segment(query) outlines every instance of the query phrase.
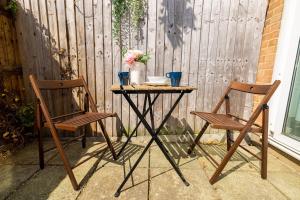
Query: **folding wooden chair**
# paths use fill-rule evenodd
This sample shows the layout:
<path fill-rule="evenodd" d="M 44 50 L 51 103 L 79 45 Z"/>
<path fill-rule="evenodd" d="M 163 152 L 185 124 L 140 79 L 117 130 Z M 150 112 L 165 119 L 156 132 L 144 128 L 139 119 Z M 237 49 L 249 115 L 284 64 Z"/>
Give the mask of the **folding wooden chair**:
<path fill-rule="evenodd" d="M 190 112 L 206 121 L 206 122 L 190 147 L 187 153 L 191 154 L 195 146 L 199 141 L 202 136 L 210 124 L 212 128 L 222 129 L 226 129 L 227 139 L 227 153 L 217 168 L 213 175 L 210 179 L 211 184 L 215 183 L 224 168 L 238 147 L 239 146 L 244 149 L 246 148 L 240 145 L 240 144 L 245 137 L 247 132 L 262 133 L 261 158 L 247 149 L 246 150 L 257 158 L 261 160 L 261 177 L 266 180 L 267 176 L 267 159 L 268 137 L 268 122 L 269 108 L 267 104 L 269 100 L 279 85 L 281 81 L 277 80 L 271 85 L 259 85 L 247 84 L 236 82 L 232 82 L 227 89 L 221 99 L 211 113 L 201 112 L 194 112 L 196 111 Z M 248 121 L 230 113 L 230 102 L 229 93 L 233 90 L 248 93 L 260 95 L 264 95 L 263 99 L 258 106 L 254 111 Z M 232 131 L 238 131 L 240 132 L 238 136 L 235 141 L 232 141 L 231 136 Z M 225 110 L 226 114 L 217 114 L 217 113 L 224 102 L 225 100 Z M 262 114 L 262 126 L 255 123 L 255 122 L 261 112 Z"/>
<path fill-rule="evenodd" d="M 116 113 L 99 113 L 89 91 L 86 83 L 82 76 L 78 79 L 74 80 L 37 80 L 35 76 L 31 75 L 29 77 L 33 89 L 37 99 L 36 112 L 36 125 L 38 137 L 39 149 L 39 158 L 40 168 L 43 169 L 44 167 L 44 153 L 48 150 L 44 150 L 42 141 L 41 132 L 41 128 L 44 127 L 49 128 L 54 141 L 55 145 L 62 160 L 66 171 L 71 181 L 72 185 L 75 190 L 79 190 L 79 186 L 75 178 L 72 169 L 75 167 L 71 167 L 69 162 L 64 151 L 63 146 L 58 136 L 58 129 L 69 131 L 75 131 L 80 128 L 84 128 L 84 133 L 76 139 L 82 138 L 82 147 L 85 148 L 86 144 L 86 126 L 93 122 L 98 122 L 110 150 L 115 160 L 117 159 L 116 154 L 109 137 L 101 120 L 110 117 L 116 116 Z M 51 117 L 41 92 L 41 90 L 54 90 L 63 89 L 74 88 L 79 87 L 84 88 L 85 92 L 84 101 L 84 110 L 63 115 L 55 117 Z M 43 114 L 45 120 L 41 119 Z M 92 112 L 88 112 L 90 107 Z"/>

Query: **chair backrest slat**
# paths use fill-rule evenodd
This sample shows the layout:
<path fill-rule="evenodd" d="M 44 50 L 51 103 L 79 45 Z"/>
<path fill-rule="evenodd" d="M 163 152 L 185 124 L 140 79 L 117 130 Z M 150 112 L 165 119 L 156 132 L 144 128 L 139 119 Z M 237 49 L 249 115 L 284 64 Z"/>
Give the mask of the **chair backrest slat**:
<path fill-rule="evenodd" d="M 231 85 L 231 89 L 234 90 L 235 90 L 248 93 L 263 95 L 266 95 L 271 87 L 273 85 L 259 85 L 249 84 L 237 82 L 232 82 Z"/>
<path fill-rule="evenodd" d="M 95 103 L 89 91 L 88 86 L 83 77 L 81 75 L 78 79 L 74 80 L 37 80 L 35 76 L 33 75 L 29 75 L 29 77 L 32 87 L 37 98 L 40 102 L 41 103 L 42 111 L 47 119 L 51 120 L 50 114 L 48 108 L 47 108 L 45 100 L 42 95 L 41 90 L 46 90 L 65 89 L 77 87 L 83 87 L 85 91 L 86 94 L 88 94 L 89 105 L 91 109 L 92 112 L 97 112 L 97 108 Z"/>
<path fill-rule="evenodd" d="M 83 87 L 84 86 L 83 81 L 82 79 L 78 79 L 74 80 L 39 80 L 38 79 L 37 84 L 40 89 L 47 90 L 63 89 L 79 87 Z"/>

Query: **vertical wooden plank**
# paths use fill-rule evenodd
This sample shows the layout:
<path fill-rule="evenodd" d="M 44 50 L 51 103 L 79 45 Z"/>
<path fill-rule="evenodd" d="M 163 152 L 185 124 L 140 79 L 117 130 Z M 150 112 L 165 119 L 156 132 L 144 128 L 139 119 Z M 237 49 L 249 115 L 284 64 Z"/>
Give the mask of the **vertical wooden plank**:
<path fill-rule="evenodd" d="M 118 72 L 120 72 L 122 68 L 121 59 L 121 50 L 120 46 L 113 41 L 113 84 L 119 84 L 118 76 Z M 121 100 L 122 96 L 120 95 L 113 95 L 113 112 L 117 113 L 121 120 L 122 108 L 122 104 Z M 117 136 L 118 131 L 117 128 L 119 128 L 118 125 L 117 118 L 113 118 L 113 122 L 112 133 L 113 136 Z"/>
<path fill-rule="evenodd" d="M 86 62 L 86 57 L 85 38 L 85 31 L 84 12 L 84 2 L 83 0 L 79 0 L 75 2 L 73 3 L 75 3 L 76 23 L 76 27 L 77 43 L 78 69 L 78 73 L 83 76 L 85 80 L 87 79 Z"/>
<path fill-rule="evenodd" d="M 87 74 L 86 67 L 87 69 L 86 62 L 86 57 L 85 38 L 85 31 L 84 12 L 84 2 L 83 0 L 79 0 L 75 2 L 74 1 L 75 6 L 76 26 L 77 49 L 77 55 L 78 71 L 78 75 L 84 76 L 83 77 L 86 81 L 87 79 Z M 83 108 L 83 101 L 82 94 L 80 100 L 80 106 L 82 110 Z"/>
<path fill-rule="evenodd" d="M 39 6 L 40 22 L 39 24 L 41 33 L 41 40 L 42 46 L 41 50 L 42 54 L 41 58 L 43 62 L 41 67 L 42 67 L 45 79 L 49 80 L 53 79 L 53 75 L 52 62 L 55 62 L 53 61 L 52 60 L 51 45 L 50 38 L 51 40 L 49 26 L 48 15 L 47 2 L 44 0 L 40 1 L 39 2 Z M 52 113 L 54 111 L 55 107 L 55 103 L 53 99 L 52 92 L 47 92 L 47 96 L 49 109 Z"/>
<path fill-rule="evenodd" d="M 116 43 L 118 42 L 112 39 L 112 47 L 113 51 L 112 56 L 113 76 L 112 78 L 113 84 L 121 84 L 119 83 L 118 72 L 120 72 L 122 69 L 122 61 L 121 48 L 119 44 Z M 122 95 L 113 95 L 113 112 L 117 113 L 121 121 L 122 118 Z M 118 132 L 120 131 L 118 122 L 119 123 L 117 118 L 113 118 L 112 133 L 113 136 L 118 136 Z"/>
<path fill-rule="evenodd" d="M 239 0 L 231 0 L 230 3 L 229 20 L 227 30 L 226 42 L 225 47 L 225 59 L 223 67 L 223 73 L 224 71 L 223 80 L 223 84 L 224 86 L 222 92 L 223 93 L 225 88 L 229 85 L 232 80 L 232 72 L 234 52 L 234 48 L 236 40 L 238 17 L 238 10 Z M 232 103 L 231 103 L 231 105 L 236 105 Z M 233 99 L 234 98 L 230 99 L 233 100 Z"/>
<path fill-rule="evenodd" d="M 201 30 L 200 48 L 199 55 L 198 77 L 197 87 L 196 108 L 197 111 L 207 111 L 207 108 L 205 108 L 205 94 L 206 76 L 206 72 L 208 56 L 209 37 L 210 33 L 209 34 L 210 26 L 210 20 L 212 5 L 212 1 L 204 1 L 203 4 L 203 12 Z M 197 118 L 198 121 L 195 125 L 195 130 L 198 131 L 201 129 L 203 123 L 202 122 L 199 118 Z"/>
<path fill-rule="evenodd" d="M 183 40 L 182 42 L 183 30 L 183 14 L 184 2 L 186 1 L 179 0 L 175 0 L 174 3 L 175 8 L 175 12 L 174 21 L 175 21 L 174 26 L 174 37 L 173 44 L 174 48 L 173 57 L 173 65 L 172 67 L 173 71 L 181 71 L 182 61 L 182 46 Z M 179 106 L 177 106 L 174 111 L 172 115 L 175 118 L 179 118 Z M 172 104 L 175 102 L 178 96 L 179 95 L 172 95 Z"/>
<path fill-rule="evenodd" d="M 27 94 L 26 96 L 26 100 L 28 100 L 29 96 L 31 96 L 31 92 L 30 91 L 28 77 L 27 79 L 28 71 L 26 59 L 28 56 L 28 51 L 26 51 L 25 38 L 26 36 L 24 31 L 25 21 L 25 16 L 24 5 L 23 1 L 18 1 L 19 7 L 19 12 L 17 12 L 15 25 L 16 27 L 17 38 L 19 51 L 20 51 L 20 59 L 22 64 L 22 68 L 23 74 L 24 85 L 23 85 L 25 89 Z M 3 29 L 0 29 L 0 38 L 1 36 L 1 30 Z M 21 83 L 20 78 L 19 81 L 19 83 Z M 0 49 L 1 51 L 1 46 Z M 1 27 L 1 23 L 0 25 Z"/>
<path fill-rule="evenodd" d="M 95 86 L 96 88 L 95 77 L 95 61 L 94 52 L 95 54 L 94 45 L 94 18 L 93 5 L 93 1 L 84 1 L 84 8 L 85 12 L 84 16 L 85 22 L 85 30 L 86 36 L 85 40 L 86 46 L 86 56 L 87 76 L 87 82 L 92 98 L 95 99 L 96 95 L 96 91 Z M 92 124 L 91 125 L 92 131 L 92 135 L 95 135 L 97 130 L 96 129 L 96 124 L 94 123 Z"/>
<path fill-rule="evenodd" d="M 66 22 L 66 9 L 65 0 L 59 0 L 61 1 L 56 1 L 57 16 L 59 44 L 59 48 L 58 53 L 60 58 L 61 78 L 62 79 L 70 79 L 71 77 L 72 72 L 70 66 L 69 59 L 69 53 L 68 42 Z M 61 101 L 64 113 L 71 113 L 71 103 L 66 104 L 65 102 L 72 102 L 71 95 L 71 91 L 67 89 L 65 90 L 61 90 Z"/>
<path fill-rule="evenodd" d="M 131 17 L 129 22 L 130 26 L 129 35 L 129 49 L 138 49 L 137 42 L 137 40 L 135 38 L 137 34 L 137 31 L 133 27 L 133 23 Z M 131 107 L 129 109 L 129 131 L 131 132 L 135 127 L 137 123 L 137 117 L 135 113 Z M 130 94 L 130 97 L 134 104 L 137 105 L 138 101 L 138 95 L 136 94 Z"/>
<path fill-rule="evenodd" d="M 4 52 L 6 59 L 6 66 L 13 66 L 14 60 L 14 53 L 12 39 L 13 39 L 12 37 L 13 35 L 12 30 L 10 26 L 10 19 L 7 17 L 2 18 L 4 19 L 3 24 L 2 23 L 3 27 L 2 27 L 4 34 L 4 40 L 2 40 L 2 41 L 5 46 L 5 52 Z"/>
<path fill-rule="evenodd" d="M 198 71 L 199 59 L 198 61 L 199 55 L 200 46 L 201 32 L 202 19 L 203 11 L 203 0 L 199 1 L 195 0 L 194 5 L 193 28 L 192 26 L 191 45 L 190 60 L 189 81 L 189 85 L 195 87 L 197 87 Z M 195 91 L 188 95 L 187 117 L 187 120 L 190 125 L 191 129 L 195 129 L 195 125 L 194 122 L 195 118 L 194 115 L 191 115 L 190 112 L 195 110 L 196 108 L 196 98 L 197 94 L 196 91 Z"/>
<path fill-rule="evenodd" d="M 264 25 L 264 24 L 268 2 L 267 0 L 256 0 L 251 2 L 255 5 L 259 5 L 259 9 L 255 9 L 256 11 L 253 15 L 251 19 L 253 21 L 252 26 L 253 32 L 252 45 L 250 45 L 251 50 L 249 51 L 251 52 L 248 58 L 248 60 L 249 66 L 247 70 L 247 74 L 248 82 L 253 83 L 255 82 L 256 78 L 256 74 L 258 63 L 259 55 L 259 51 L 261 46 L 261 42 Z M 252 112 L 253 104 L 253 96 L 247 95 L 246 97 L 246 101 L 245 105 L 247 109 L 245 110 L 244 117 L 248 117 L 251 112 Z"/>
<path fill-rule="evenodd" d="M 252 67 L 250 63 L 251 54 L 254 54 L 254 52 L 252 53 L 253 38 L 255 30 L 254 25 L 254 20 L 257 10 L 257 4 L 256 0 L 249 0 L 246 21 L 245 35 L 244 40 L 244 44 L 242 52 L 243 58 L 242 57 L 243 62 L 242 63 L 240 75 L 241 75 L 240 81 L 248 83 L 251 80 L 248 80 L 248 72 L 250 67 Z M 240 109 L 241 114 L 245 119 L 249 118 L 252 110 L 252 95 L 248 94 L 246 94 L 240 101 L 241 105 L 243 105 Z"/>
<path fill-rule="evenodd" d="M 112 105 L 113 99 L 112 93 L 110 90 L 112 83 L 112 77 L 113 73 L 112 66 L 112 34 L 111 29 L 112 31 L 111 6 L 111 1 L 109 0 L 103 0 L 103 22 L 104 42 L 104 58 L 105 78 L 105 111 L 108 112 L 112 112 L 113 110 L 113 103 Z M 112 119 L 110 119 L 112 118 L 106 119 L 106 126 L 107 130 L 110 135 L 112 134 Z"/>
<path fill-rule="evenodd" d="M 209 38 L 208 53 L 208 57 L 206 73 L 205 93 L 204 108 L 211 112 L 212 108 L 212 101 L 214 96 L 213 91 L 213 82 L 215 77 L 216 69 L 216 57 L 218 42 L 219 31 L 218 30 L 219 25 L 220 9 L 221 2 L 219 1 L 213 1 L 212 5 L 211 18 L 210 17 L 211 23 L 209 31 Z"/>
<path fill-rule="evenodd" d="M 41 37 L 40 22 L 40 17 L 38 1 L 36 0 L 31 0 L 31 7 L 32 13 L 31 11 L 32 16 L 31 20 L 30 18 L 32 24 L 33 36 L 32 50 L 34 51 L 36 63 L 36 69 L 37 77 L 41 79 L 44 79 L 44 75 L 45 67 L 40 65 L 42 65 L 42 49 L 44 48 L 38 49 L 43 46 Z"/>
<path fill-rule="evenodd" d="M 47 13 L 48 13 L 46 1 L 44 0 L 43 0 L 39 2 L 40 20 L 41 33 L 41 37 L 43 46 L 42 51 L 42 56 L 44 71 L 44 75 L 45 79 L 53 79 L 52 76 L 52 72 L 51 61 L 52 57 L 51 52 L 50 33 Z"/>
<path fill-rule="evenodd" d="M 66 22 L 67 27 L 66 31 L 67 31 L 68 44 L 69 56 L 68 54 L 69 64 L 70 70 L 72 70 L 72 74 L 71 79 L 75 79 L 78 78 L 78 71 L 77 52 L 77 48 L 76 31 L 75 6 L 74 1 L 71 1 L 67 0 L 66 3 Z M 80 106 L 80 102 L 78 94 L 78 88 L 74 88 L 72 91 L 72 106 L 71 110 L 74 111 L 79 110 Z"/>
<path fill-rule="evenodd" d="M 157 19 L 156 28 L 156 49 L 155 54 L 156 52 L 155 69 L 155 75 L 158 76 L 163 76 L 164 60 L 164 29 L 166 21 L 165 12 L 165 8 L 163 4 L 164 0 L 157 0 L 157 6 L 156 4 L 157 13 L 156 17 L 157 15 L 156 21 Z M 163 95 L 162 95 L 157 99 L 156 104 L 154 107 L 155 126 L 159 125 L 162 119 L 163 115 L 162 111 L 163 105 Z"/>
<path fill-rule="evenodd" d="M 26 70 L 23 70 L 25 85 L 28 90 L 30 95 L 29 94 L 27 98 L 29 101 L 32 97 L 32 93 L 29 86 L 28 75 L 33 73 L 36 74 L 35 67 L 36 67 L 35 62 L 34 55 L 35 57 L 34 51 L 28 51 L 28 47 L 34 47 L 33 38 L 32 24 L 32 16 L 30 8 L 30 4 L 29 0 L 24 0 L 23 8 L 24 14 L 24 18 L 22 23 L 23 33 L 25 35 L 24 40 L 24 44 L 25 48 L 24 51 L 27 51 L 27 57 L 24 59 L 26 60 L 25 62 Z"/>
<path fill-rule="evenodd" d="M 143 1 L 145 2 L 144 9 L 145 7 L 145 14 L 143 19 L 141 22 L 141 31 L 139 31 L 137 39 L 138 39 L 138 44 L 137 44 L 139 49 L 146 53 L 147 51 L 147 34 L 148 18 L 148 14 L 147 16 L 148 10 L 148 0 Z M 142 95 L 138 95 L 138 102 L 139 110 L 142 111 L 143 109 L 144 97 L 146 96 Z M 138 135 L 143 135 L 147 134 L 145 129 L 143 125 L 142 127 L 141 124 L 138 129 Z M 147 77 L 147 64 L 146 66 L 145 81 Z"/>
<path fill-rule="evenodd" d="M 169 1 L 164 1 L 163 4 L 166 9 L 165 18 L 165 26 L 164 35 L 165 33 L 164 40 L 165 41 L 164 48 L 164 64 L 163 75 L 165 76 L 166 73 L 172 71 L 173 63 L 173 55 L 175 44 L 174 45 L 175 35 L 175 14 L 175 0 L 167 0 Z M 170 94 L 168 94 L 163 96 L 163 116 L 165 116 L 170 109 L 172 104 L 172 99 Z"/>
<path fill-rule="evenodd" d="M 123 125 L 127 132 L 129 131 L 130 127 L 130 107 L 128 103 L 125 99 L 121 97 L 121 102 L 122 106 L 121 117 Z M 125 50 L 130 48 L 130 31 L 126 32 L 127 31 L 124 31 L 121 38 L 122 42 L 123 49 L 120 51 Z M 123 21 L 122 19 L 121 30 L 124 26 L 125 29 L 128 29 L 129 23 L 129 15 L 128 13 L 125 17 L 124 15 Z M 121 62 L 122 68 L 121 66 L 122 71 L 129 71 L 129 69 L 127 65 L 126 65 L 123 57 L 121 57 Z"/>
<path fill-rule="evenodd" d="M 6 66 L 5 50 L 5 43 L 1 41 L 5 41 L 4 26 L 3 28 L 5 20 L 5 16 L 1 16 L 0 14 L 0 42 L 1 40 L 0 45 L 0 65 L 2 66 Z"/>
<path fill-rule="evenodd" d="M 4 48 L 5 44 L 4 46 L 4 42 L 0 42 L 0 66 L 5 66 L 5 59 L 4 52 L 5 54 Z M 1 16 L 0 14 L 0 41 L 4 41 L 4 37 L 5 39 L 3 32 L 4 28 L 3 30 L 3 25 L 4 21 L 2 20 L 4 20 L 4 16 Z"/>
<path fill-rule="evenodd" d="M 209 39 L 208 52 L 208 56 L 206 72 L 206 77 L 204 99 L 204 109 L 207 109 L 210 113 L 213 108 L 212 101 L 215 95 L 213 89 L 214 79 L 216 75 L 216 57 L 218 42 L 219 31 L 218 31 L 220 15 L 220 10 L 221 2 L 219 1 L 213 1 L 212 4 L 211 17 L 210 19 L 211 23 L 209 31 Z M 212 129 L 208 128 L 209 132 L 213 133 L 217 129 Z"/>
<path fill-rule="evenodd" d="M 216 65 L 215 66 L 215 75 L 213 85 L 213 90 L 214 96 L 212 100 L 212 107 L 217 104 L 217 103 L 223 94 L 224 89 L 228 86 L 228 82 L 226 83 L 223 82 L 224 77 L 229 72 L 225 71 L 224 72 L 224 68 L 226 57 L 226 53 L 231 50 L 226 48 L 226 43 L 228 31 L 229 19 L 230 10 L 231 2 L 230 0 L 225 0 L 227 1 L 221 1 L 220 10 L 220 17 L 218 29 L 219 34 L 218 36 L 218 40 L 216 56 L 215 61 Z M 221 107 L 220 111 L 221 113 L 225 113 L 224 107 Z"/>
<path fill-rule="evenodd" d="M 147 41 L 147 49 L 148 53 L 151 58 L 147 64 L 147 75 L 151 76 L 155 75 L 155 71 L 156 55 L 156 19 L 157 11 L 156 7 L 157 3 L 156 0 L 148 0 L 148 27 L 147 32 L 148 30 L 147 36 L 148 34 Z"/>
<path fill-rule="evenodd" d="M 232 79 L 235 80 L 240 81 L 241 75 L 241 68 L 243 60 L 242 61 L 243 53 L 242 55 L 245 35 L 246 26 L 247 20 L 248 0 L 240 0 L 238 10 L 239 8 L 238 15 L 238 22 L 237 26 L 236 39 L 234 49 L 233 64 Z M 232 113 L 234 113 L 238 116 L 242 114 L 241 112 L 241 108 L 244 105 L 240 105 L 243 94 L 241 93 L 233 93 L 233 97 L 235 106 L 232 109 Z"/>
<path fill-rule="evenodd" d="M 148 24 L 147 31 L 147 51 L 151 58 L 150 59 L 147 64 L 147 75 L 150 76 L 154 76 L 155 74 L 156 53 L 156 22 L 157 24 L 156 16 L 158 12 L 157 9 L 157 1 L 155 0 L 148 0 L 148 11 L 147 22 L 148 20 L 147 26 Z M 147 118 L 148 120 L 149 122 L 149 118 Z M 148 133 L 145 134 L 148 135 Z"/>
<path fill-rule="evenodd" d="M 2 47 L 3 49 L 3 60 L 4 66 L 8 66 L 9 63 L 8 58 L 7 44 L 6 43 L 7 39 L 6 36 L 7 38 L 6 29 L 7 17 L 5 16 L 3 16 L 2 21 L 1 28 L 3 43 Z"/>
<path fill-rule="evenodd" d="M 98 107 L 98 111 L 100 112 L 104 112 L 105 110 L 105 84 L 104 61 L 104 48 L 103 17 L 103 8 L 102 1 L 94 0 L 94 19 L 95 49 L 95 63 L 96 83 L 96 102 Z"/>
<path fill-rule="evenodd" d="M 61 79 L 60 61 L 59 54 L 59 40 L 58 29 L 57 18 L 56 5 L 56 1 L 54 0 L 51 0 L 47 1 L 48 14 L 49 26 L 50 37 L 50 41 L 52 60 L 52 78 L 55 79 Z M 61 93 L 58 91 L 53 92 L 53 98 L 55 113 L 55 115 L 61 115 L 63 110 L 62 103 L 61 99 L 62 99 Z"/>

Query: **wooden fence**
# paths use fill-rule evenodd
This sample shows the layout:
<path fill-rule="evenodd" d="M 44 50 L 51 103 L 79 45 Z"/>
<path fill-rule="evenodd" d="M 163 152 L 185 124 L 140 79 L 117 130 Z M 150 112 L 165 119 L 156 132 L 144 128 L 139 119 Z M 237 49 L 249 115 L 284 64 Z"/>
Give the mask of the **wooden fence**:
<path fill-rule="evenodd" d="M 19 57 L 17 40 L 16 31 L 13 22 L 12 16 L 7 12 L 3 10 L 0 10 L 0 89 L 4 89 L 9 91 L 13 91 L 21 97 L 21 99 L 24 99 L 24 86 L 23 81 L 22 70 L 20 61 Z"/>
<path fill-rule="evenodd" d="M 246 82 L 255 82 L 257 64 L 267 5 L 267 0 L 147 0 L 147 12 L 142 30 L 138 33 L 132 29 L 128 34 L 128 48 L 139 49 L 149 53 L 151 58 L 147 65 L 147 75 L 162 75 L 170 71 L 183 71 L 182 83 L 197 87 L 198 90 L 184 97 L 170 121 L 170 123 L 177 125 L 173 131 L 179 130 L 187 125 L 195 130 L 199 130 L 201 123 L 195 123 L 195 118 L 188 113 L 192 110 L 199 110 L 210 111 L 231 79 Z M 137 118 L 121 96 L 113 95 L 110 90 L 111 85 L 118 83 L 117 73 L 122 69 L 122 59 L 120 49 L 112 37 L 112 9 L 111 0 L 20 0 L 16 24 L 18 38 L 26 88 L 29 94 L 30 89 L 27 77 L 32 72 L 42 79 L 58 79 L 65 78 L 71 75 L 73 79 L 79 75 L 84 76 L 97 103 L 99 111 L 117 112 L 127 129 L 131 129 L 137 124 Z M 53 103 L 51 108 L 58 106 L 58 111 L 67 111 L 71 105 L 67 99 L 73 98 L 73 104 L 81 104 L 76 95 L 71 97 L 62 92 L 54 96 L 48 95 Z M 160 121 L 170 107 L 175 96 L 165 96 L 159 99 L 155 109 L 156 123 Z M 235 110 L 247 116 L 252 109 L 252 99 L 248 96 L 236 96 L 237 99 L 233 105 Z M 116 136 L 116 120 L 106 120 L 106 125 L 110 134 Z M 132 95 L 133 100 L 141 106 L 143 100 L 142 96 Z M 144 134 L 144 130 L 140 129 L 139 134 Z"/>

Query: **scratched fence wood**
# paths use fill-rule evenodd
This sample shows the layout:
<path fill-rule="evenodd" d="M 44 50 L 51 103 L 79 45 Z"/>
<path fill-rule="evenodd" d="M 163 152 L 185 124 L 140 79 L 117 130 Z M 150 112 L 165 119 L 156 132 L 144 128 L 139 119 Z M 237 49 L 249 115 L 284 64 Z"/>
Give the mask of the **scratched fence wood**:
<path fill-rule="evenodd" d="M 16 32 L 12 17 L 9 13 L 2 10 L 0 10 L 0 89 L 3 89 L 16 92 L 22 100 L 25 98 L 22 71 L 18 49 L 17 38 Z"/>
<path fill-rule="evenodd" d="M 170 71 L 183 71 L 182 85 L 197 86 L 198 90 L 185 97 L 176 109 L 170 123 L 176 126 L 174 132 L 188 128 L 196 131 L 200 129 L 201 123 L 188 113 L 193 110 L 199 110 L 210 111 L 224 90 L 231 80 L 238 80 L 244 82 L 255 82 L 257 64 L 267 4 L 267 0 L 145 0 L 147 6 L 141 32 L 130 30 L 126 43 L 127 47 L 140 49 L 149 53 L 151 58 L 146 67 L 147 75 L 162 75 Z M 29 73 L 36 73 L 38 77 L 47 79 L 58 78 L 66 78 L 65 73 L 69 73 L 68 78 L 75 78 L 82 74 L 87 81 L 92 95 L 96 100 L 99 111 L 117 112 L 126 129 L 132 129 L 137 122 L 137 118 L 124 99 L 111 93 L 110 88 L 112 84 L 118 84 L 117 71 L 124 69 L 121 51 L 112 36 L 112 24 L 113 20 L 111 0 L 49 0 L 45 1 L 29 0 L 19 0 L 19 10 L 17 16 L 16 25 L 26 90 L 30 90 L 27 77 Z M 68 97 L 63 91 L 50 96 L 52 103 L 51 108 L 54 113 L 65 112 L 80 106 L 82 101 L 77 95 L 78 91 L 73 93 L 73 97 Z M 155 109 L 156 123 L 162 119 L 176 98 L 175 94 L 158 99 Z M 236 107 L 232 110 L 247 117 L 252 108 L 252 98 L 240 95 L 233 95 L 238 99 L 231 104 Z M 119 123 L 114 119 L 107 119 L 105 123 L 109 133 L 115 137 L 118 133 L 116 129 Z M 132 94 L 132 99 L 142 107 L 143 97 Z M 139 129 L 139 135 L 145 134 L 144 129 Z M 93 132 L 97 132 L 97 126 L 92 126 Z M 0 52 L 0 60 L 3 56 Z"/>

